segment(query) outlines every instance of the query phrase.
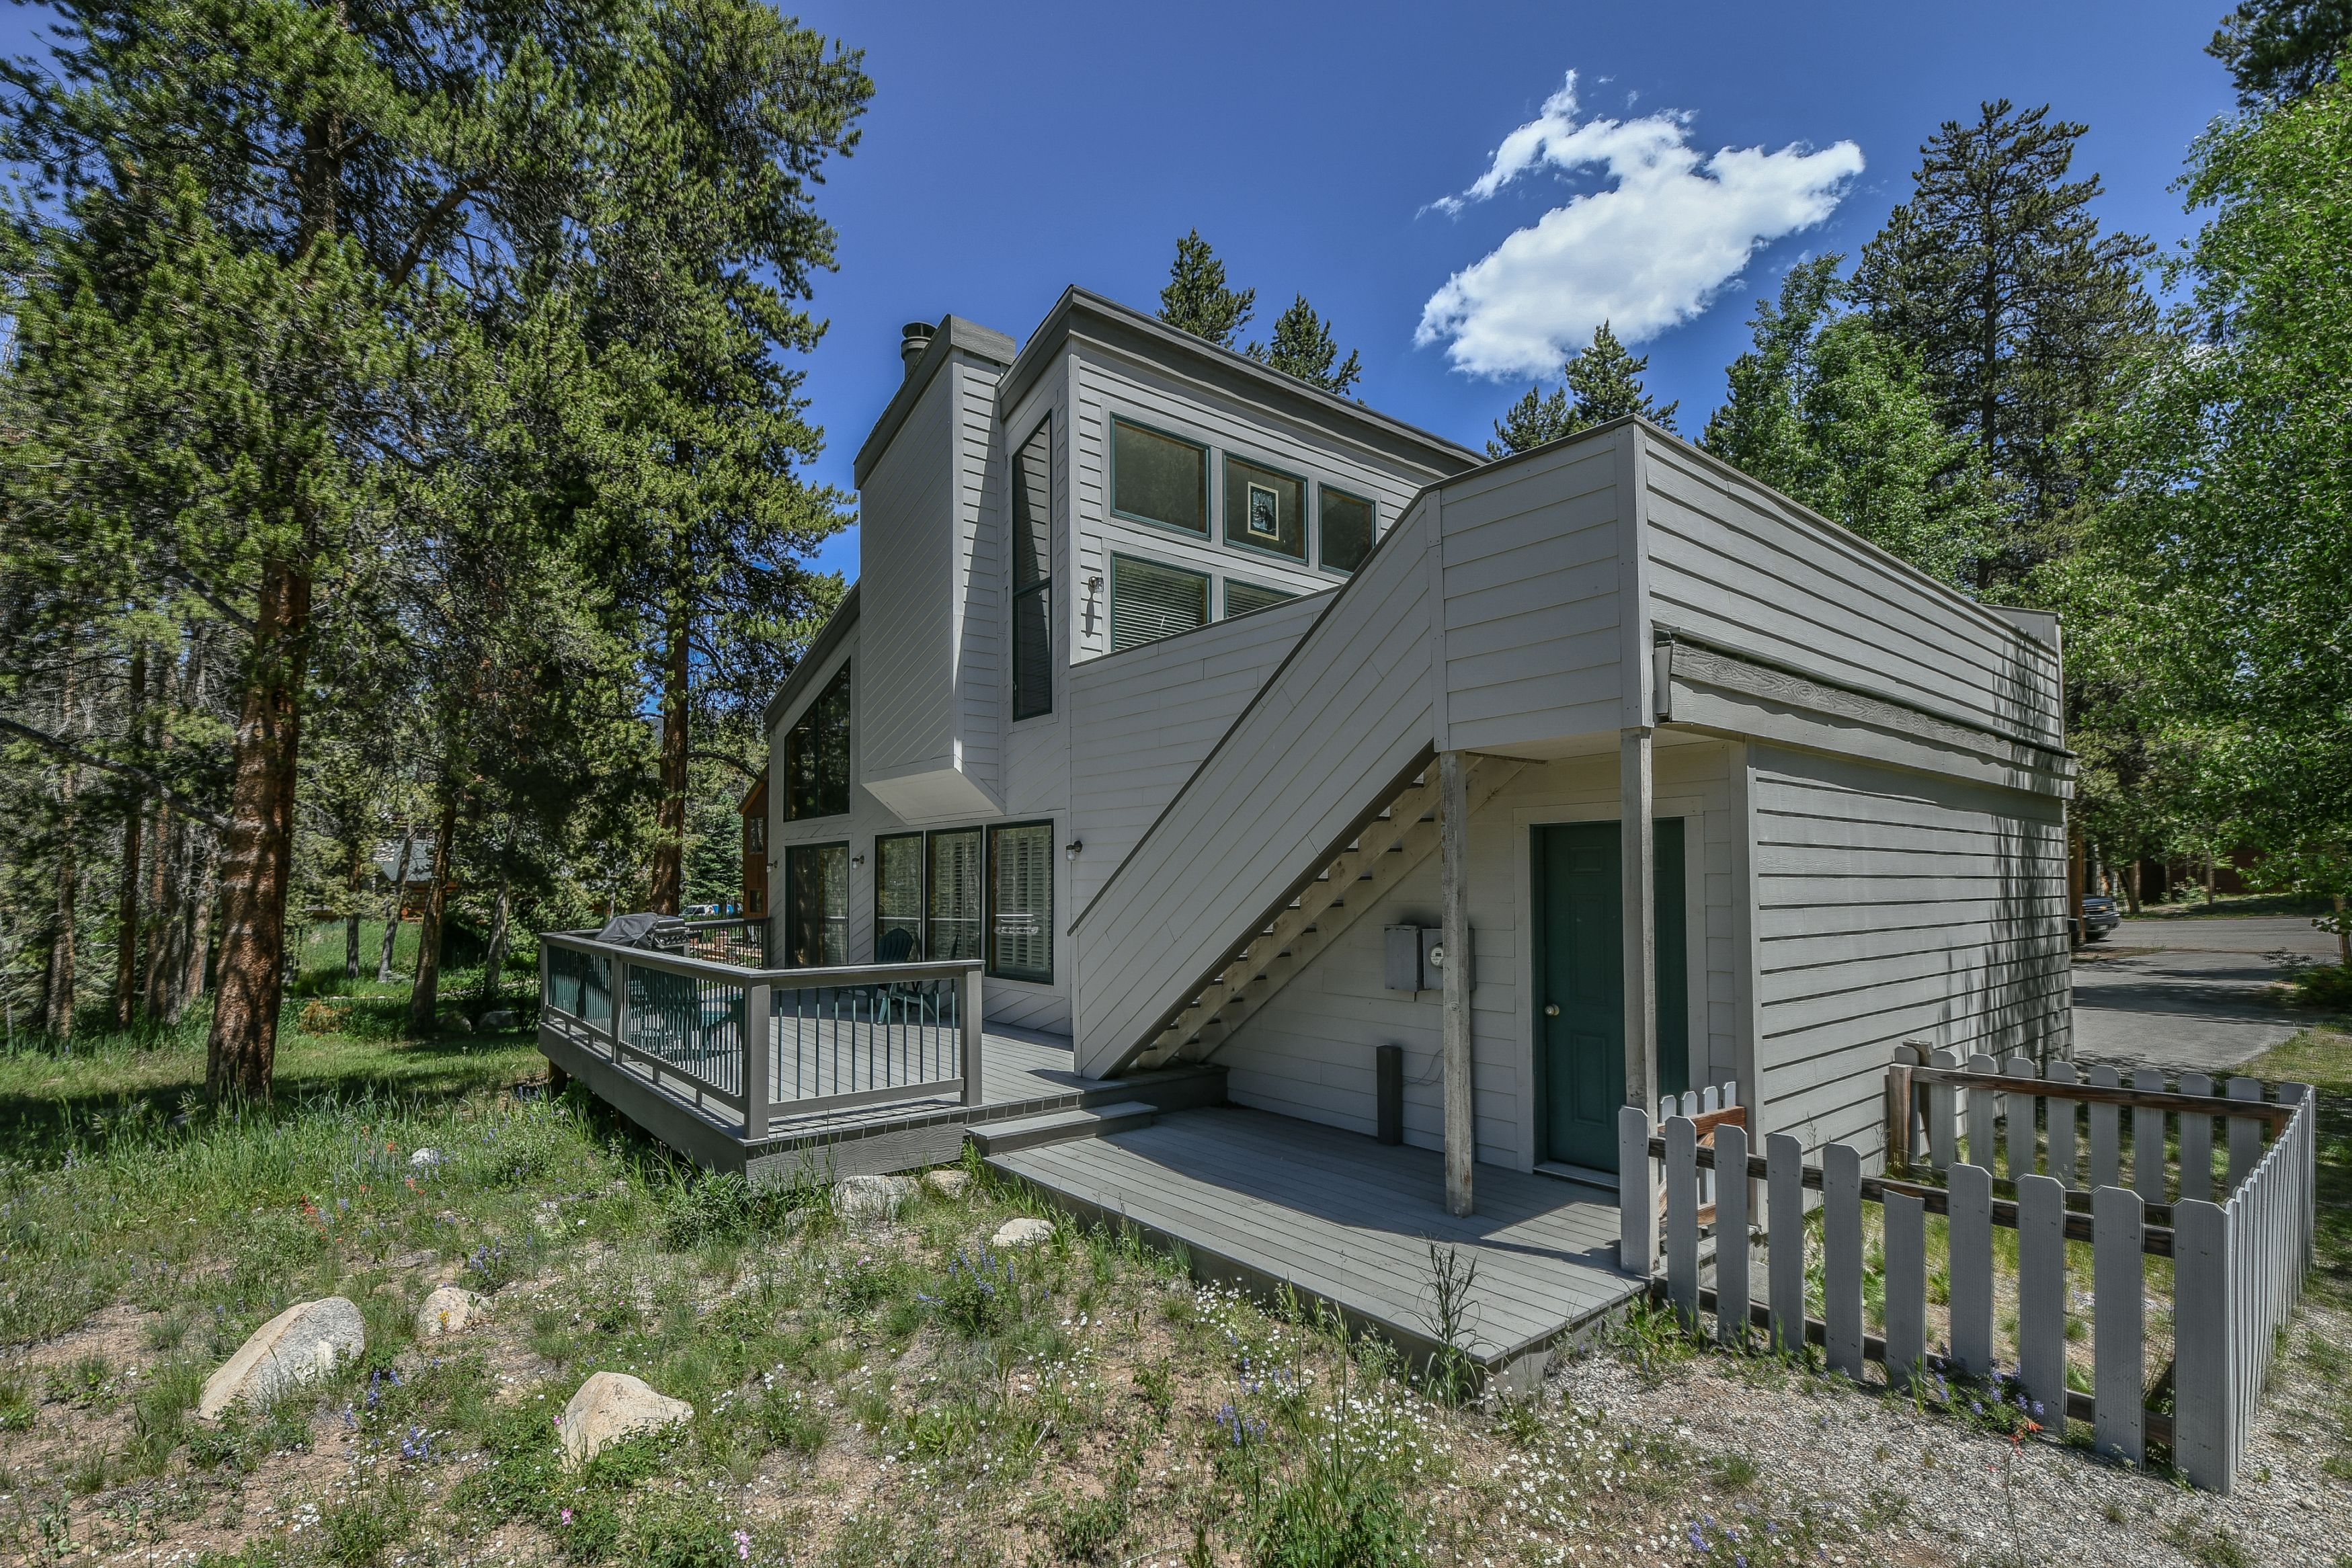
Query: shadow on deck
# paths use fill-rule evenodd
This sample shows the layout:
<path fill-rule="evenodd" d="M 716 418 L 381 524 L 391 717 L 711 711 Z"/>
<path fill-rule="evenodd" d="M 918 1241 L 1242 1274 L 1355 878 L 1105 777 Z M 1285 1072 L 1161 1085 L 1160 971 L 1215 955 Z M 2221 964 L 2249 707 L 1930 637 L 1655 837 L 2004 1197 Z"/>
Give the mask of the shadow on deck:
<path fill-rule="evenodd" d="M 1163 1245 L 1181 1246 L 1195 1276 L 1263 1293 L 1285 1283 L 1400 1345 L 1417 1361 L 1437 1350 L 1430 1249 L 1452 1247 L 1477 1266 L 1464 1349 L 1510 1380 L 1539 1371 L 1551 1346 L 1581 1338 L 1643 1288 L 1616 1268 L 1619 1219 L 1614 1191 L 1483 1165 L 1476 1169 L 1477 1214 L 1459 1219 L 1444 1209 L 1442 1156 L 1259 1111 L 1225 1106 L 1165 1113 L 1150 1126 L 991 1156 L 988 1164 L 1087 1220 L 1131 1224 Z"/>

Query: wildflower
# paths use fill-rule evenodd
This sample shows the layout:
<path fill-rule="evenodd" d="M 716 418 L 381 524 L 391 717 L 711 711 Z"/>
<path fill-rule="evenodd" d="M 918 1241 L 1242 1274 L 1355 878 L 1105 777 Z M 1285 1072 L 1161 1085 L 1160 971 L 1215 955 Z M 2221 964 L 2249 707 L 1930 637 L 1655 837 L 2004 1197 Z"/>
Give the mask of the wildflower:
<path fill-rule="evenodd" d="M 572 1511 L 569 1507 L 565 1507 L 561 1510 L 560 1520 L 562 1524 L 568 1525 L 572 1522 Z"/>

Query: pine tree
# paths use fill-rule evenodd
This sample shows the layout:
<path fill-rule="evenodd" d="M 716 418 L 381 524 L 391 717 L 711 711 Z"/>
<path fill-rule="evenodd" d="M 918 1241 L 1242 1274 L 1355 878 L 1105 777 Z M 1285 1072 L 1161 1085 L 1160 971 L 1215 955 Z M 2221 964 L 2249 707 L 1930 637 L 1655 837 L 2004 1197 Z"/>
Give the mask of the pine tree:
<path fill-rule="evenodd" d="M 1160 292 L 1159 317 L 1171 326 L 1229 350 L 1254 313 L 1255 289 L 1234 291 L 1226 287 L 1225 267 L 1195 229 L 1178 241 L 1169 282 Z"/>
<path fill-rule="evenodd" d="M 1947 121 L 1925 146 L 1912 200 L 1897 207 L 1862 253 L 1851 290 L 1874 324 L 1918 362 L 1943 424 L 1976 443 L 2002 503 L 2000 527 L 1976 571 L 1978 588 L 2019 581 L 2061 549 L 2064 515 L 2088 498 L 2080 423 L 2103 404 L 2116 369 L 2154 328 L 2154 309 L 2139 284 L 2140 268 L 2153 248 L 2139 235 L 2103 233 L 2089 206 L 2101 192 L 2099 179 L 2068 179 L 2083 124 L 2048 120 L 2048 106 L 2021 111 L 2004 100 L 1983 104 L 1977 122 Z"/>
<path fill-rule="evenodd" d="M 1251 358 L 1323 391 L 1344 396 L 1362 374 L 1359 354 L 1351 349 L 1344 362 L 1337 363 L 1339 347 L 1327 323 L 1318 315 L 1302 294 L 1276 319 L 1270 343 L 1251 342 L 1244 351 Z"/>
<path fill-rule="evenodd" d="M 1635 414 L 1673 432 L 1679 401 L 1655 405 L 1640 381 L 1649 363 L 1648 357 L 1630 355 L 1606 321 L 1596 328 L 1592 343 L 1569 359 L 1562 370 L 1562 386 L 1546 398 L 1533 387 L 1495 425 L 1496 437 L 1486 444 L 1490 458 L 1509 455 L 1623 415 Z"/>
<path fill-rule="evenodd" d="M 2352 0 L 2245 0 L 2226 16 L 2206 50 L 2229 68 L 2242 104 L 2251 109 L 2291 100 L 2337 78 L 2340 57 L 2352 40 Z"/>
<path fill-rule="evenodd" d="M 1751 323 L 1756 345 L 1727 368 L 1730 397 L 1709 419 L 1701 444 L 1749 474 L 1943 580 L 1962 584 L 1975 565 L 1990 511 L 1973 445 L 1941 428 L 1915 363 L 1859 314 L 1840 311 L 1839 256 L 1832 254 L 1791 267 L 1777 302 L 1759 301 Z"/>

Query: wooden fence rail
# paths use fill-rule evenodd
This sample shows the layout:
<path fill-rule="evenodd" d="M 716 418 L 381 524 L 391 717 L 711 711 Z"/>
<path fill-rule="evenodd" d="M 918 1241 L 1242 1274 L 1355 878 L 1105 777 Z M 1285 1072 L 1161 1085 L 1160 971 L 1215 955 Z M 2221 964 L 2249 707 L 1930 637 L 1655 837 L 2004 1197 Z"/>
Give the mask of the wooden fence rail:
<path fill-rule="evenodd" d="M 2016 1366 L 2027 1407 L 2053 1432 L 2069 1417 L 2090 1424 L 2098 1449 L 2137 1465 L 2150 1441 L 2169 1447 L 2175 1465 L 2197 1486 L 2228 1491 L 2250 1430 L 2275 1332 L 2293 1310 L 2309 1261 L 2315 1215 L 2315 1101 L 2308 1086 L 2232 1081 L 2226 1097 L 2146 1083 L 2105 1096 L 2047 1094 L 2054 1080 L 2011 1071 L 1969 1072 L 1898 1058 L 1888 1099 L 1916 1148 L 1946 1151 L 1941 1185 L 1864 1174 L 1875 1151 L 1830 1143 L 1811 1165 L 1797 1137 L 1772 1134 L 1754 1156 L 1744 1121 L 1717 1120 L 1704 1134 L 1698 1119 L 1669 1102 L 1661 1125 L 1637 1106 L 1621 1111 L 1622 1259 L 1632 1272 L 1657 1270 L 1657 1217 L 1664 1200 L 1664 1296 L 1695 1333 L 1710 1312 L 1721 1343 L 1745 1349 L 1760 1328 L 1767 1347 L 1793 1353 L 1818 1344 L 1829 1367 L 1860 1383 L 1873 1360 L 1898 1389 L 1928 1374 L 1989 1378 L 1996 1374 L 1997 1228 L 2015 1231 Z M 2068 1386 L 2069 1241 L 2087 1246 L 2091 1290 L 2091 1389 Z M 2148 1257 L 2171 1260 L 2174 1360 L 2152 1381 L 2147 1376 Z M 1943 1217 L 1948 1326 L 1943 1352 L 1930 1352 L 1928 1215 Z M 1864 1207 L 1882 1209 L 1883 1333 L 1866 1333 Z M 2227 1117 L 2232 1151 L 2225 1200 L 2210 1200 L 2211 1146 L 2195 1136 Z M 1807 1310 L 1808 1191 L 1819 1193 L 1822 1314 Z M 2064 1134 L 2078 1110 L 2090 1115 L 2091 1191 L 2071 1195 L 2066 1181 L 2080 1173 Z M 2135 1185 L 2119 1185 L 2120 1140 L 2102 1125 L 2101 1106 L 2111 1116 L 2130 1113 Z M 2054 1099 L 2055 1154 L 2037 1161 L 2032 1100 Z M 1763 1300 L 1751 1291 L 1752 1243 L 1759 1233 L 1768 1243 Z M 2152 1224 L 2149 1194 L 2162 1195 L 2168 1169 L 2184 1193 Z M 2007 1190 L 1996 1197 L 1995 1149 L 2010 1131 Z M 1701 1236 L 1713 1220 L 1714 1288 L 1703 1281 Z M 2168 1157 L 2164 1117 L 2179 1116 L 2185 1155 Z M 2253 1129 L 2253 1147 L 2241 1166 L 2239 1125 Z"/>
<path fill-rule="evenodd" d="M 751 1140 L 766 1136 L 773 1116 L 847 1110 L 872 1104 L 954 1095 L 977 1105 L 982 1095 L 982 965 L 964 961 L 771 970 L 599 942 L 587 933 L 551 933 L 541 936 L 541 1026 L 625 1069 L 660 1092 Z M 742 942 L 740 935 L 724 931 L 716 940 Z"/>

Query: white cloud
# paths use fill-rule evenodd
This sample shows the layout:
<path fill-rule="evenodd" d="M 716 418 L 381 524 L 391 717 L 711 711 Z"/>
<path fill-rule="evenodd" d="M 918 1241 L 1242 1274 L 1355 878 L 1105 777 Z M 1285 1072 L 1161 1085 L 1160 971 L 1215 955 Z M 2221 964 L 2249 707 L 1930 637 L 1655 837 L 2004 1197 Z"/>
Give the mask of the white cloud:
<path fill-rule="evenodd" d="M 1763 244 L 1823 222 L 1864 165 L 1861 150 L 1848 140 L 1822 150 L 1727 148 L 1705 155 L 1689 145 L 1690 115 L 1671 110 L 1628 120 L 1579 120 L 1574 72 L 1537 117 L 1503 139 L 1485 172 L 1460 195 L 1439 198 L 1432 206 L 1456 215 L 1534 171 L 1601 169 L 1614 187 L 1572 197 L 1451 278 L 1427 301 L 1415 338 L 1422 346 L 1444 340 L 1454 368 L 1489 377 L 1549 375 L 1606 320 L 1628 344 L 1642 341 L 1703 311 Z"/>

